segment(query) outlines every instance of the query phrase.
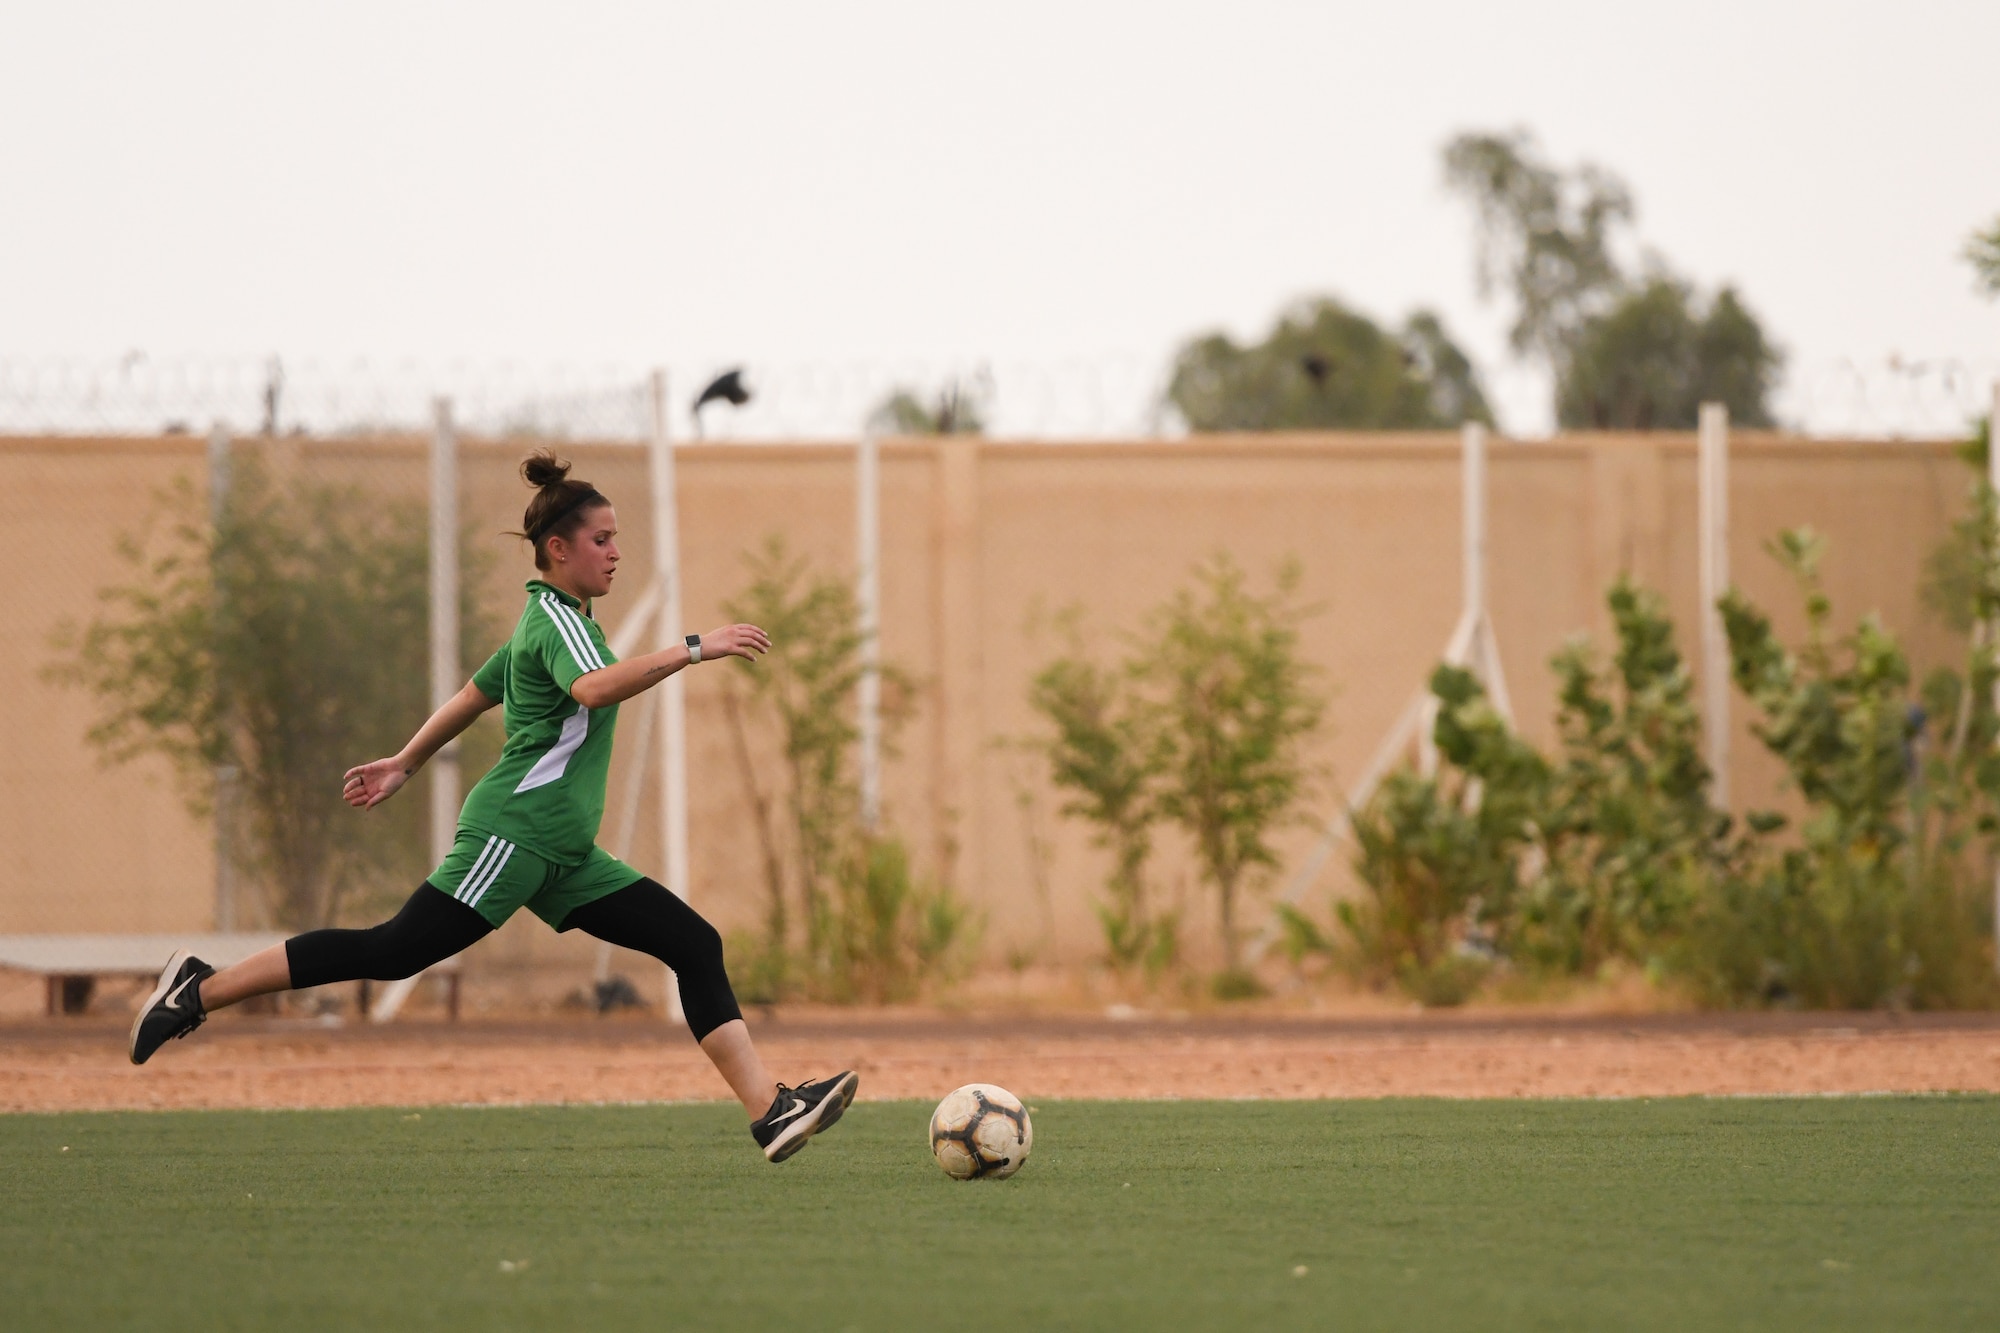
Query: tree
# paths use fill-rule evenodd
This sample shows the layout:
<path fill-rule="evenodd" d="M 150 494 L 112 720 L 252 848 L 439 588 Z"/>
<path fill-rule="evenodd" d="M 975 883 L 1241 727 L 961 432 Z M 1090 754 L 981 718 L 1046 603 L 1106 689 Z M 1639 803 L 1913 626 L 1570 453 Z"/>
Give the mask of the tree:
<path fill-rule="evenodd" d="M 1152 849 L 1152 826 L 1161 817 L 1155 789 L 1166 757 L 1159 712 L 1134 692 L 1132 667 L 1105 668 L 1090 660 L 1078 643 L 1038 673 L 1031 686 L 1030 704 L 1053 725 L 1055 735 L 1042 744 L 1055 785 L 1068 794 L 1061 812 L 1094 825 L 1096 843 L 1115 857 L 1105 900 L 1096 908 L 1111 964 L 1120 969 L 1142 965 L 1155 976 L 1175 959 L 1178 951 L 1177 916 L 1155 911 L 1147 892 L 1145 868 Z"/>
<path fill-rule="evenodd" d="M 1256 981 L 1242 969 L 1236 906 L 1257 871 L 1277 865 L 1273 839 L 1295 817 L 1310 776 L 1304 749 L 1318 728 L 1326 706 L 1313 668 L 1300 653 L 1298 625 L 1308 612 L 1294 601 L 1299 574 L 1295 562 L 1281 569 L 1274 592 L 1260 597 L 1231 558 L 1220 554 L 1195 569 L 1191 581 L 1153 611 L 1120 664 L 1106 669 L 1088 660 L 1078 643 L 1036 675 L 1029 701 L 1053 726 L 1054 736 L 1036 743 L 1048 757 L 1052 781 L 1069 795 L 1062 812 L 1095 825 L 1097 844 L 1113 853 L 1114 865 L 1099 913 L 1112 963 L 1158 973 L 1176 959 L 1178 916 L 1153 910 L 1146 900 L 1144 871 L 1155 823 L 1177 823 L 1193 842 L 1204 881 L 1217 890 L 1225 969 L 1214 981 L 1218 996 L 1233 998 L 1256 992 Z"/>
<path fill-rule="evenodd" d="M 1166 397 L 1193 429 L 1202 431 L 1312 429 L 1416 429 L 1448 427 L 1469 419 L 1491 423 L 1491 414 L 1471 361 L 1451 339 L 1437 315 L 1421 310 L 1412 314 L 1401 331 L 1394 335 L 1333 297 L 1303 300 L 1286 310 L 1263 342 L 1243 347 L 1219 331 L 1192 339 L 1177 353 Z"/>
<path fill-rule="evenodd" d="M 1482 296 L 1504 285 L 1517 307 L 1510 337 L 1515 352 L 1537 356 L 1556 378 L 1556 418 L 1565 427 L 1636 429 L 1693 427 L 1702 401 L 1722 401 L 1740 425 L 1772 425 L 1768 399 L 1782 359 L 1736 291 L 1726 286 L 1709 302 L 1656 261 L 1642 279 L 1629 278 L 1614 252 L 1620 231 L 1635 219 L 1633 196 L 1618 177 L 1589 163 L 1565 172 L 1547 162 L 1526 130 L 1505 134 L 1460 134 L 1443 151 L 1446 185 L 1471 201 L 1479 225 L 1477 268 Z"/>
<path fill-rule="evenodd" d="M 1989 416 L 1977 420 L 1973 434 L 1956 451 L 1972 472 L 1974 503 L 1969 511 L 1954 522 L 1950 531 L 1928 555 L 1920 591 L 1925 608 L 1957 634 L 1973 634 L 1981 622 L 1978 595 L 1991 576 L 1985 505 L 1981 498 L 1991 491 L 1986 481 L 1993 423 Z"/>
<path fill-rule="evenodd" d="M 1440 317 L 1432 311 L 1420 309 L 1411 313 L 1404 325 L 1403 343 L 1414 373 L 1428 385 L 1429 406 L 1433 417 L 1443 426 L 1459 425 L 1471 420 L 1493 426 L 1494 418 L 1480 383 L 1477 370 L 1467 354 L 1451 339 Z"/>
<path fill-rule="evenodd" d="M 767 895 L 763 938 L 752 944 L 746 976 L 753 986 L 773 997 L 800 990 L 831 1000 L 904 998 L 926 980 L 942 975 L 970 943 L 978 924 L 950 887 L 920 883 L 899 838 L 863 827 L 859 784 L 852 769 L 863 642 L 850 583 L 815 571 L 774 535 L 750 562 L 750 582 L 724 609 L 732 618 L 761 624 L 771 635 L 774 650 L 751 669 L 731 674 L 725 697 L 742 772 L 757 818 L 764 854 Z M 784 820 L 777 817 L 755 774 L 738 682 L 782 747 L 787 777 Z M 899 669 L 885 667 L 884 739 L 890 742 L 910 714 L 910 681 Z M 803 951 L 794 951 L 788 906 L 788 879 L 804 916 Z"/>
<path fill-rule="evenodd" d="M 1217 892 L 1225 966 L 1217 992 L 1226 995 L 1255 989 L 1243 972 L 1236 907 L 1253 871 L 1277 866 L 1274 836 L 1294 818 L 1310 777 L 1303 747 L 1317 731 L 1326 705 L 1314 687 L 1314 669 L 1300 654 L 1298 625 L 1307 613 L 1293 600 L 1300 574 L 1295 563 L 1282 570 L 1274 593 L 1262 597 L 1251 591 L 1239 566 L 1219 555 L 1197 569 L 1193 580 L 1154 614 L 1138 670 L 1156 692 L 1164 748 L 1158 804 L 1161 814 L 1182 826 L 1195 845 L 1203 877 Z"/>
<path fill-rule="evenodd" d="M 1984 230 L 1977 230 L 1968 237 L 1962 255 L 1974 271 L 1977 285 L 1982 294 L 1991 297 L 2000 296 L 2000 215 L 1996 217 Z"/>
<path fill-rule="evenodd" d="M 789 780 L 786 798 L 791 855 L 787 857 L 743 745 L 743 777 L 751 785 L 766 851 L 766 944 L 776 957 L 785 949 L 789 932 L 785 865 L 789 860 L 804 914 L 808 958 L 824 958 L 837 912 L 835 886 L 852 832 L 860 827 L 860 794 L 850 769 L 851 748 L 860 736 L 852 707 L 861 674 L 861 638 L 851 589 L 843 580 L 813 576 L 804 559 L 792 556 L 775 535 L 750 562 L 751 583 L 724 608 L 731 618 L 759 624 L 772 636 L 774 650 L 755 672 L 729 678 L 731 718 L 742 742 L 742 717 L 734 699 L 738 678 L 777 726 Z"/>
<path fill-rule="evenodd" d="M 358 817 L 339 797 L 339 775 L 354 763 L 398 749 L 428 713 L 428 533 L 422 504 L 368 495 L 354 488 L 279 479 L 250 451 L 238 450 L 227 504 L 215 527 L 183 519 L 151 553 L 136 537 L 125 542 L 134 580 L 99 593 L 102 610 L 86 627 L 59 630 L 60 677 L 96 695 L 101 715 L 88 736 L 115 763 L 153 752 L 171 760 L 187 807 L 198 815 L 211 808 L 216 767 L 237 768 L 247 821 L 237 857 L 269 878 L 268 916 L 293 931 L 331 924 L 358 889 L 386 880 L 401 888 L 429 870 L 424 802 L 402 801 Z M 499 637 L 473 595 L 486 560 L 470 544 L 460 553 L 467 591 L 460 607 L 462 653 L 469 658 Z M 197 510 L 198 499 L 184 482 L 164 503 L 184 514 Z"/>
<path fill-rule="evenodd" d="M 1510 339 L 1517 353 L 1537 352 L 1552 365 L 1561 364 L 1583 324 L 1608 307 L 1625 280 L 1612 248 L 1616 228 L 1632 223 L 1636 209 L 1629 190 L 1618 176 L 1588 163 L 1566 174 L 1542 159 L 1533 136 L 1523 129 L 1506 134 L 1461 134 L 1444 151 L 1445 183 L 1472 201 L 1480 231 L 1477 275 L 1483 296 L 1503 284 L 1513 293 L 1517 308 Z"/>
<path fill-rule="evenodd" d="M 1752 427 L 1773 425 L 1766 402 L 1781 361 L 1756 320 L 1727 286 L 1705 310 L 1688 285 L 1662 273 L 1622 297 L 1608 312 L 1589 319 L 1577 333 L 1558 380 L 1558 420 L 1563 427 L 1630 430 L 1695 428 L 1701 403 L 1720 402 L 1728 408 L 1733 423 Z"/>
<path fill-rule="evenodd" d="M 866 429 L 872 433 L 907 436 L 980 435 L 986 428 L 987 407 L 991 392 L 990 385 L 983 380 L 971 385 L 955 380 L 949 381 L 928 401 L 917 390 L 900 386 L 892 390 L 867 416 Z"/>

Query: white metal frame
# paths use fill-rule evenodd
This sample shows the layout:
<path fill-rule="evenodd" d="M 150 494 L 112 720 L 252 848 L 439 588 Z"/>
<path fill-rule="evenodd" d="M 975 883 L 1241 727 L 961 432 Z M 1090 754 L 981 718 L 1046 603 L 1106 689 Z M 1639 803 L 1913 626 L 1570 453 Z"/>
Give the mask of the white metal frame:
<path fill-rule="evenodd" d="M 860 804 L 863 827 L 873 833 L 879 828 L 881 816 L 881 671 L 879 641 L 880 559 L 880 446 L 873 434 L 865 434 L 857 446 L 856 473 L 857 501 L 857 547 L 856 606 L 860 667 L 857 695 Z"/>
<path fill-rule="evenodd" d="M 434 402 L 434 431 L 430 454 L 429 607 L 431 701 L 434 709 L 448 702 L 463 686 L 460 653 L 457 446 L 450 399 L 440 397 Z M 441 863 L 451 852 L 461 800 L 461 745 L 455 738 L 431 759 L 431 839 L 433 864 Z"/>
<path fill-rule="evenodd" d="M 651 379 L 652 421 L 649 456 L 652 489 L 658 607 L 655 646 L 662 651 L 680 643 L 684 633 L 675 452 L 669 436 L 666 372 L 656 370 Z M 661 782 L 661 818 L 666 844 L 663 850 L 668 888 L 683 901 L 689 900 L 688 815 L 685 678 L 678 672 L 662 683 L 660 704 L 663 744 L 659 755 Z"/>
<path fill-rule="evenodd" d="M 1996 379 L 1992 387 L 1988 424 L 1988 484 L 2000 495 L 2000 379 Z M 1995 943 L 1995 969 L 2000 972 L 2000 865 L 1996 865 L 1993 893 Z M 2000 643 L 2000 623 L 1996 623 L 1989 632 L 1989 642 Z M 2000 708 L 2000 682 L 1995 683 L 1995 705 Z"/>
<path fill-rule="evenodd" d="M 433 428 L 430 452 L 429 543 L 429 663 L 431 706 L 436 709 L 455 696 L 464 683 L 460 658 L 460 577 L 458 545 L 458 446 L 450 398 L 439 397 L 433 400 Z M 430 824 L 432 864 L 442 864 L 452 849 L 461 801 L 460 742 L 455 738 L 431 758 Z M 376 997 L 367 1017 L 381 1024 L 393 1020 L 424 974 L 389 982 Z"/>
<path fill-rule="evenodd" d="M 1487 432 L 1481 424 L 1468 422 L 1461 431 L 1462 565 L 1462 611 L 1442 656 L 1442 663 L 1469 669 L 1480 679 L 1496 709 L 1511 725 L 1514 719 L 1487 597 Z M 1316 880 L 1351 827 L 1352 813 L 1366 804 L 1391 769 L 1416 745 L 1420 771 L 1434 774 L 1437 760 L 1433 737 L 1438 705 L 1426 682 L 1420 686 L 1394 722 L 1317 843 L 1277 900 L 1281 907 L 1295 906 Z M 1282 913 L 1276 909 L 1250 947 L 1248 962 L 1253 966 L 1283 935 Z"/>
<path fill-rule="evenodd" d="M 1728 415 L 1725 405 L 1707 402 L 1699 409 L 1697 453 L 1698 493 L 1698 549 L 1704 740 L 1711 775 L 1710 802 L 1716 809 L 1727 810 L 1730 805 L 1730 659 L 1724 623 L 1718 604 L 1729 588 Z"/>
<path fill-rule="evenodd" d="M 665 887 L 686 902 L 690 896 L 689 825 L 685 677 L 677 672 L 649 693 L 640 712 L 631 775 L 621 801 L 614 837 L 620 857 L 630 857 L 635 838 L 643 788 L 649 766 L 657 757 Z M 665 371 L 655 370 L 649 380 L 650 411 L 649 472 L 654 513 L 655 572 L 610 641 L 613 654 L 621 659 L 640 649 L 650 637 L 656 651 L 682 643 L 683 618 L 676 461 L 670 434 L 668 387 Z M 664 1007 L 672 1021 L 684 1017 L 673 970 L 663 967 Z M 594 974 L 601 983 L 610 977 L 611 945 L 599 944 Z"/>
<path fill-rule="evenodd" d="M 214 768 L 214 845 L 215 867 L 214 894 L 214 930 L 225 933 L 234 932 L 238 926 L 239 906 L 234 861 L 234 830 L 238 796 L 239 771 L 234 764 L 222 763 Z M 219 422 L 211 429 L 207 449 L 207 467 L 212 535 L 219 533 L 226 513 L 231 480 L 232 440 L 225 425 Z M 219 603 L 221 590 L 218 584 L 214 589 Z"/>
<path fill-rule="evenodd" d="M 659 590 L 655 642 L 663 651 L 681 640 L 683 615 L 675 454 L 669 435 L 666 373 L 657 369 L 651 379 L 652 421 L 649 456 L 653 494 L 656 568 Z M 685 903 L 690 898 L 689 823 L 686 754 L 685 676 L 677 672 L 662 683 L 656 706 L 663 740 L 659 751 L 664 862 L 668 889 Z M 674 973 L 663 965 L 665 1010 L 672 1021 L 681 1021 L 683 1010 Z"/>

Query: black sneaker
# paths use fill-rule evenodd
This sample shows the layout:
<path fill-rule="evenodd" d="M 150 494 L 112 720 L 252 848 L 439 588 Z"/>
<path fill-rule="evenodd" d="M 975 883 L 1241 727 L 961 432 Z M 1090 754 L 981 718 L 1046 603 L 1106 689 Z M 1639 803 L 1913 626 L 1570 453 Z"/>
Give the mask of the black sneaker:
<path fill-rule="evenodd" d="M 812 1136 L 832 1126 L 852 1102 L 858 1085 L 858 1075 L 852 1071 L 844 1071 L 828 1079 L 794 1088 L 779 1084 L 776 1098 L 764 1116 L 752 1123 L 751 1133 L 771 1163 L 782 1162 L 803 1147 Z"/>
<path fill-rule="evenodd" d="M 200 995 L 200 982 L 217 971 L 183 949 L 171 957 L 161 975 L 157 985 L 140 1010 L 131 1029 L 129 1054 L 132 1064 L 142 1064 L 168 1039 L 185 1037 L 205 1021 L 206 1015 Z"/>

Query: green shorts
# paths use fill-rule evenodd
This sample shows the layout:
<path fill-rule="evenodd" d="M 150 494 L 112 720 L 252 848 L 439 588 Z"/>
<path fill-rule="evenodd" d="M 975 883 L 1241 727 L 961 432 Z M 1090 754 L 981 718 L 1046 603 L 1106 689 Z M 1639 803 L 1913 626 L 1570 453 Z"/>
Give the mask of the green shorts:
<path fill-rule="evenodd" d="M 582 865 L 558 865 L 496 835 L 460 828 L 450 855 L 427 879 L 431 886 L 470 906 L 497 929 L 523 905 L 558 931 L 573 910 L 637 882 L 643 875 L 595 845 Z"/>

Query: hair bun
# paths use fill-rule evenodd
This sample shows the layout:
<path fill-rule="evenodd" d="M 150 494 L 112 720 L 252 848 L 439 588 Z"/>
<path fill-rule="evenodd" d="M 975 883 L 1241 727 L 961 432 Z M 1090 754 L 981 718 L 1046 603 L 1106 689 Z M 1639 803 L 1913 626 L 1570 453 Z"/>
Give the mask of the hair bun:
<path fill-rule="evenodd" d="M 532 454 L 522 462 L 520 469 L 522 477 L 528 485 L 538 488 L 543 488 L 561 483 L 566 479 L 572 464 L 556 457 L 551 451 L 544 449 Z"/>

